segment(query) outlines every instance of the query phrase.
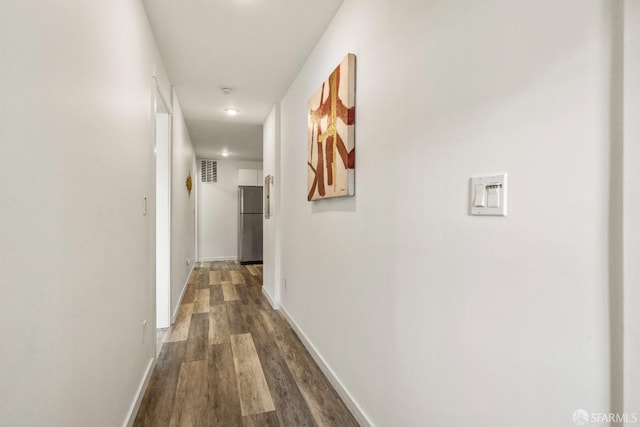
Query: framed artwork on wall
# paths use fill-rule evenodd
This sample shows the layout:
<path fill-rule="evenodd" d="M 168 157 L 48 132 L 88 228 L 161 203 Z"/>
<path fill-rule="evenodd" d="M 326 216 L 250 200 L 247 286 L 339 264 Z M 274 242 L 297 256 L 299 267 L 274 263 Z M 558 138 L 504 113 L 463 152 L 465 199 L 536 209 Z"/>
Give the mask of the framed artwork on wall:
<path fill-rule="evenodd" d="M 348 54 L 316 92 L 310 98 L 308 104 L 308 132 L 307 161 L 308 192 L 307 197 L 309 201 L 336 197 L 351 196 L 355 195 L 355 74 L 356 58 L 354 54 Z"/>

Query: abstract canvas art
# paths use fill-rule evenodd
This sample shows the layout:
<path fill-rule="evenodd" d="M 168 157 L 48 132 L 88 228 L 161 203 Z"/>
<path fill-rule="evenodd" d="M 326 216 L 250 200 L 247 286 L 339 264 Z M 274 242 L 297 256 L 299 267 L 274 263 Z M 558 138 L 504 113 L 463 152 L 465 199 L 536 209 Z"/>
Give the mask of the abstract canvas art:
<path fill-rule="evenodd" d="M 308 177 L 308 201 L 328 198 L 355 195 L 355 189 L 355 55 L 349 53 L 308 101 L 308 161 L 307 165 Z"/>

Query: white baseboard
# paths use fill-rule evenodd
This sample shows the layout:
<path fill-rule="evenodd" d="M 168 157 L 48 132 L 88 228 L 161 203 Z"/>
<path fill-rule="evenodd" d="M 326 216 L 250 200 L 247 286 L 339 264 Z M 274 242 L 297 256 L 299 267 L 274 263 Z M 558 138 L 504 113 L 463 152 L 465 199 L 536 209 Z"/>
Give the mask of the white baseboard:
<path fill-rule="evenodd" d="M 269 293 L 263 285 L 262 287 L 262 292 L 265 297 L 268 301 L 271 306 L 274 310 L 278 310 L 279 308 L 279 304 L 275 303 L 275 301 L 274 299 Z"/>
<path fill-rule="evenodd" d="M 185 293 L 188 286 L 189 281 L 193 272 L 195 265 L 195 263 L 191 263 L 191 268 L 188 274 L 187 275 L 186 280 L 183 286 L 180 296 L 174 309 L 172 314 L 170 322 L 172 326 L 175 322 Z"/>
<path fill-rule="evenodd" d="M 130 427 L 133 425 L 150 379 L 156 364 L 156 358 L 152 357 L 149 362 L 147 368 L 141 381 L 138 387 L 136 394 L 125 419 L 125 422 L 123 423 L 123 427 Z"/>
<path fill-rule="evenodd" d="M 200 257 L 199 262 L 206 262 L 225 261 L 237 261 L 238 257 L 236 256 L 223 256 L 221 257 L 209 257 L 201 258 Z"/>
<path fill-rule="evenodd" d="M 279 310 L 290 325 L 305 347 L 309 352 L 329 381 L 335 389 L 351 412 L 358 422 L 363 427 L 376 427 L 366 415 L 360 406 L 327 363 L 304 333 L 293 319 L 284 306 L 280 305 Z"/>

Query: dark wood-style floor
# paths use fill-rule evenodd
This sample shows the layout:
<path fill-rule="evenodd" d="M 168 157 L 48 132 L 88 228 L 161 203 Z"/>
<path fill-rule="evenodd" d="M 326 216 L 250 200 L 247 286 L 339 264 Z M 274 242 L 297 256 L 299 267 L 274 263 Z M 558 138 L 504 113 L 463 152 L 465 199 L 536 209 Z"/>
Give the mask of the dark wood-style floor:
<path fill-rule="evenodd" d="M 200 263 L 192 274 L 175 324 L 165 332 L 162 349 L 133 427 L 186 426 L 281 426 L 285 427 L 314 426 L 358 426 L 355 420 L 283 317 L 271 308 L 262 293 L 262 266 L 244 266 L 234 262 Z"/>

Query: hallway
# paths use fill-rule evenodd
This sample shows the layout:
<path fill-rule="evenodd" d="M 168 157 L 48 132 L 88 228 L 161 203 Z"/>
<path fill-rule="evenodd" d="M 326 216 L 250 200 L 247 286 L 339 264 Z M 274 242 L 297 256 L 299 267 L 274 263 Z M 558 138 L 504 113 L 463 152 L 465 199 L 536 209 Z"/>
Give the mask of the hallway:
<path fill-rule="evenodd" d="M 159 358 L 133 426 L 316 426 L 357 426 L 357 423 L 286 321 L 278 312 L 272 309 L 262 293 L 262 266 L 246 266 L 233 262 L 200 263 L 192 274 L 175 324 L 165 332 Z"/>

